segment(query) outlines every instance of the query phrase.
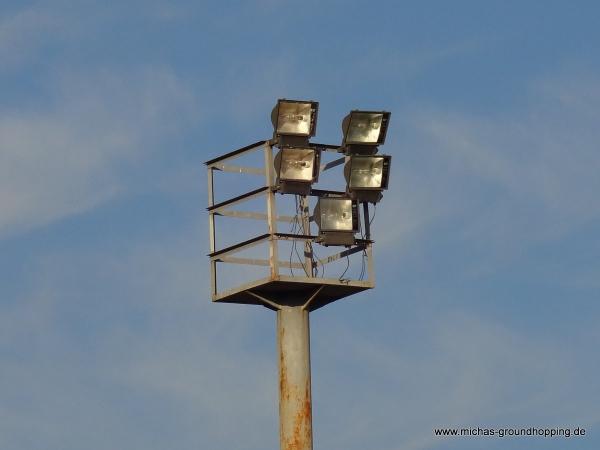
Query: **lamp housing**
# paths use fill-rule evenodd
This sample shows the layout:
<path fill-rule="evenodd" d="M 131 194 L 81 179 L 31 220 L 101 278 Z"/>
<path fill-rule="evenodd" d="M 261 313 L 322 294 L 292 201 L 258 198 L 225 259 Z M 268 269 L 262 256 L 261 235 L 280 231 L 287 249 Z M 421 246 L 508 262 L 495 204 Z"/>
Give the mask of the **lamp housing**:
<path fill-rule="evenodd" d="M 382 191 L 388 189 L 389 176 L 391 161 L 391 156 L 387 155 L 350 155 L 347 159 L 344 169 L 344 173 L 347 183 L 347 191 L 352 199 L 362 202 L 367 202 L 376 203 L 382 198 Z"/>
<path fill-rule="evenodd" d="M 304 195 L 309 195 L 312 183 L 317 181 L 319 172 L 320 156 L 320 152 L 314 148 L 308 147 L 283 147 L 276 155 L 274 161 L 274 165 L 277 178 L 278 189 L 280 193 L 286 193 Z"/>
<path fill-rule="evenodd" d="M 315 135 L 316 131 L 318 108 L 318 102 L 312 101 L 279 99 L 272 111 L 271 118 L 274 129 L 273 139 L 276 140 L 280 147 L 291 146 L 304 146 L 308 145 L 309 138 Z"/>
<path fill-rule="evenodd" d="M 347 197 L 321 197 L 318 201 L 313 214 L 315 222 L 319 228 L 320 242 L 324 245 L 339 245 L 350 246 L 355 244 L 355 234 L 358 230 L 359 225 L 358 208 L 357 202 Z"/>
<path fill-rule="evenodd" d="M 384 145 L 391 113 L 384 111 L 367 111 L 353 110 L 344 119 L 342 123 L 343 139 L 342 146 L 346 151 L 347 154 L 376 154 L 378 145 Z"/>

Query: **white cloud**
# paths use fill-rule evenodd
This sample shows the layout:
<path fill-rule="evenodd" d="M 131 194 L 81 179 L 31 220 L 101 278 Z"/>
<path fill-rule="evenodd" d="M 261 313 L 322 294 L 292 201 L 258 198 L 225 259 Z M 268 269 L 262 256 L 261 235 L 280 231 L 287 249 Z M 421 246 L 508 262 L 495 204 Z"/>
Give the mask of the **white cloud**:
<path fill-rule="evenodd" d="M 127 187 L 128 182 L 121 172 L 123 168 L 143 158 L 149 158 L 156 149 L 156 143 L 179 127 L 188 124 L 193 112 L 193 95 L 175 75 L 166 69 L 150 68 L 133 73 L 109 71 L 63 75 L 51 90 L 53 99 L 34 109 L 16 110 L 3 110 L 0 119 L 0 237 L 33 228 L 91 208 L 105 201 Z"/>
<path fill-rule="evenodd" d="M 516 248 L 526 242 L 554 239 L 576 231 L 578 227 L 600 216 L 600 205 L 596 200 L 600 187 L 600 154 L 597 150 L 600 133 L 596 123 L 600 110 L 600 83 L 596 77 L 573 76 L 535 84 L 530 98 L 522 109 L 499 115 L 479 117 L 430 109 L 412 115 L 402 150 L 394 161 L 390 192 L 386 196 L 378 222 L 384 228 L 379 241 L 387 243 L 411 240 L 432 224 L 455 223 L 457 237 L 466 241 L 485 241 L 501 252 Z"/>

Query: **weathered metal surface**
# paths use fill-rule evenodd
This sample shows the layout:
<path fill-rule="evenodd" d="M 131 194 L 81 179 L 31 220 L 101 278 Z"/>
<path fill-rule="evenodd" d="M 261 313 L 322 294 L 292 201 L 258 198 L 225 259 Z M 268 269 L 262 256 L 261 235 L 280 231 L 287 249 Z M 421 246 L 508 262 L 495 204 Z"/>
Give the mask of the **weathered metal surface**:
<path fill-rule="evenodd" d="M 264 194 L 270 190 L 269 186 L 266 186 L 259 188 L 243 194 L 209 206 L 207 209 L 210 213 L 215 213 L 226 207 L 230 207 L 234 205 L 257 197 Z"/>
<path fill-rule="evenodd" d="M 315 291 L 306 301 L 302 306 L 302 309 L 305 310 L 309 309 L 311 303 L 323 289 L 326 286 L 322 285 L 321 284 Z"/>
<path fill-rule="evenodd" d="M 261 302 L 268 308 L 277 311 L 280 309 L 280 305 L 275 302 L 264 297 L 249 290 L 248 289 L 247 293 L 253 297 L 257 298 L 260 302 Z"/>
<path fill-rule="evenodd" d="M 216 259 L 220 256 L 226 255 L 230 255 L 241 251 L 258 245 L 271 238 L 271 234 L 264 234 L 236 244 L 230 246 L 225 248 L 220 249 L 208 255 L 212 261 Z"/>
<path fill-rule="evenodd" d="M 240 157 L 244 154 L 254 150 L 259 147 L 263 146 L 267 141 L 261 140 L 249 145 L 222 155 L 218 157 L 205 162 L 208 167 L 210 167 L 221 161 L 229 160 Z"/>
<path fill-rule="evenodd" d="M 279 404 L 280 426 L 280 450 L 312 450 L 312 417 L 311 394 L 309 319 L 309 312 L 299 307 L 282 307 L 277 313 L 277 326 L 279 361 Z"/>
<path fill-rule="evenodd" d="M 216 249 L 216 240 L 215 219 L 213 214 L 209 214 L 209 242 L 210 252 L 213 253 Z M 214 205 L 214 179 L 213 170 L 210 166 L 208 169 L 208 187 L 207 191 L 208 195 L 208 204 L 210 208 Z M 210 278 L 211 294 L 213 298 L 217 293 L 217 270 L 215 261 L 210 261 Z"/>
<path fill-rule="evenodd" d="M 322 259 L 316 258 L 316 266 L 323 266 L 332 262 L 361 251 L 365 250 L 368 246 L 361 244 L 359 244 L 351 248 L 327 257 Z"/>
<path fill-rule="evenodd" d="M 272 146 L 266 143 L 264 147 L 264 157 L 266 174 L 265 175 L 265 183 L 269 190 L 267 197 L 267 219 L 268 231 L 271 236 L 269 243 L 270 274 L 272 279 L 276 278 L 279 274 L 278 255 L 278 241 L 272 237 L 277 231 L 275 191 L 271 188 L 274 184 L 275 177 L 273 163 L 273 153 Z"/>
<path fill-rule="evenodd" d="M 250 265 L 259 266 L 270 266 L 271 263 L 270 260 L 265 259 L 247 258 L 241 258 L 226 256 L 222 256 L 216 261 L 221 262 L 236 264 Z M 289 268 L 294 268 L 301 269 L 305 267 L 304 264 L 286 261 L 279 261 L 278 263 L 280 267 Z"/>
<path fill-rule="evenodd" d="M 259 220 L 267 220 L 268 218 L 267 213 L 261 213 L 241 211 L 225 210 L 220 210 L 216 215 L 238 218 L 250 219 Z M 280 222 L 284 222 L 289 223 L 296 218 L 294 217 L 296 216 L 279 215 L 274 219 Z"/>
<path fill-rule="evenodd" d="M 250 167 L 242 166 L 229 165 L 225 164 L 215 164 L 213 167 L 218 170 L 225 172 L 234 173 L 239 173 L 259 175 L 265 175 L 265 169 L 261 168 Z"/>
<path fill-rule="evenodd" d="M 342 164 L 346 161 L 346 157 L 345 156 L 320 166 L 320 170 L 321 172 L 325 171 Z"/>

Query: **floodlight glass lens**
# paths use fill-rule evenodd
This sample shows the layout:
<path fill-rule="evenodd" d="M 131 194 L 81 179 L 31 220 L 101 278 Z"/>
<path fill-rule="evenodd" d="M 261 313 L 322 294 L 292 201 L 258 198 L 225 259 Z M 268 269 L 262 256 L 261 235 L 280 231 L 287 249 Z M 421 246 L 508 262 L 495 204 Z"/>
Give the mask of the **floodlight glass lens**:
<path fill-rule="evenodd" d="M 315 151 L 312 149 L 283 149 L 281 156 L 281 164 L 279 178 L 283 180 L 296 181 L 312 181 L 313 177 L 313 170 L 315 155 Z"/>
<path fill-rule="evenodd" d="M 311 103 L 287 102 L 282 101 L 279 105 L 278 113 L 277 134 L 288 134 L 310 136 L 311 126 L 312 107 Z"/>
<path fill-rule="evenodd" d="M 352 202 L 350 199 L 328 199 L 322 198 L 320 201 L 320 208 L 321 220 L 320 227 L 321 231 L 353 231 Z"/>
<path fill-rule="evenodd" d="M 350 183 L 350 189 L 371 188 L 378 188 L 382 186 L 384 159 L 383 157 L 371 157 L 367 158 L 357 157 L 353 157 L 351 164 Z"/>
<path fill-rule="evenodd" d="M 377 113 L 353 112 L 350 117 L 350 121 L 347 133 L 346 140 L 347 143 L 362 144 L 377 144 L 378 142 L 382 126 L 383 114 Z"/>

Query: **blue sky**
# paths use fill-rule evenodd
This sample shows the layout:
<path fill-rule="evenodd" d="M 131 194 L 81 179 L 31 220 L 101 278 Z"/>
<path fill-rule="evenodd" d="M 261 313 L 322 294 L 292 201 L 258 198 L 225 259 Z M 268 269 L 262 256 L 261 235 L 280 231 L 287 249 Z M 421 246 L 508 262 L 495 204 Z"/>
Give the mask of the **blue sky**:
<path fill-rule="evenodd" d="M 375 220 L 377 288 L 317 311 L 311 318 L 315 449 L 595 449 L 600 447 L 600 305 L 600 152 L 600 59 L 598 55 L 600 7 L 596 2 L 472 2 L 295 2 L 266 0 L 251 2 L 3 2 L 0 11 L 0 443 L 2 449 L 277 449 L 277 384 L 274 314 L 264 308 L 210 304 L 208 286 L 205 160 L 271 135 L 270 111 L 278 97 L 317 99 L 320 103 L 317 142 L 340 143 L 340 121 L 350 109 L 385 109 L 393 112 L 384 152 L 393 155 L 392 180 Z M 583 426 L 589 435 L 578 439 L 444 439 L 433 436 L 433 428 L 448 426 Z"/>

